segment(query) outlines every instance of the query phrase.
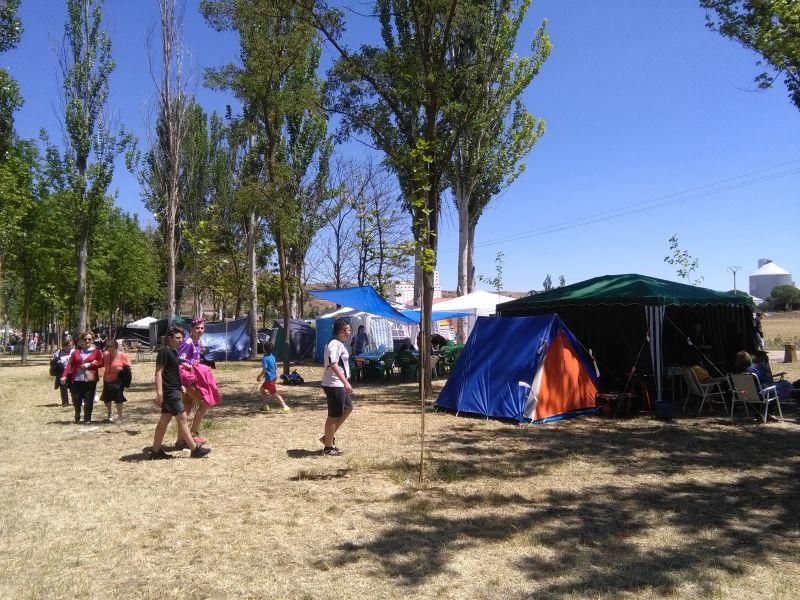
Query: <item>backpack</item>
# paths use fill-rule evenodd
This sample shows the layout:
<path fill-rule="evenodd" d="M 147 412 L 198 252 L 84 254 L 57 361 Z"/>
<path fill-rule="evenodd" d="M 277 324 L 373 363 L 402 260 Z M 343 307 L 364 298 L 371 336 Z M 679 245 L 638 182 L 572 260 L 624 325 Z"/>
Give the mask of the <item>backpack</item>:
<path fill-rule="evenodd" d="M 283 374 L 280 375 L 281 380 L 284 384 L 291 385 L 298 385 L 304 383 L 304 379 L 298 374 L 296 370 L 293 370 L 289 375 Z"/>
<path fill-rule="evenodd" d="M 61 361 L 57 353 L 51 357 L 49 368 L 49 372 L 50 376 L 61 377 L 62 374 L 65 368 L 65 366 Z"/>
<path fill-rule="evenodd" d="M 130 366 L 124 365 L 122 369 L 119 374 L 119 382 L 123 388 L 129 388 L 131 384 L 132 380 L 132 371 Z"/>

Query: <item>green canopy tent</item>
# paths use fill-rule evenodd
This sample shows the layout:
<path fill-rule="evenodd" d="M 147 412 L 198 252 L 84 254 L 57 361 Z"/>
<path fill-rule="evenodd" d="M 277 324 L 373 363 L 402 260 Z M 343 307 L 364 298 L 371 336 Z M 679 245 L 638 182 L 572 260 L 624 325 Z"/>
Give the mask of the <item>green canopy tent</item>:
<path fill-rule="evenodd" d="M 600 369 L 602 387 L 607 390 L 623 388 L 627 384 L 631 370 L 652 375 L 657 399 L 661 399 L 664 365 L 702 362 L 718 371 L 730 370 L 738 350 L 755 351 L 752 300 L 747 297 L 636 274 L 623 274 L 598 277 L 498 305 L 498 316 L 524 316 L 557 313 L 565 324 L 593 355 Z"/>

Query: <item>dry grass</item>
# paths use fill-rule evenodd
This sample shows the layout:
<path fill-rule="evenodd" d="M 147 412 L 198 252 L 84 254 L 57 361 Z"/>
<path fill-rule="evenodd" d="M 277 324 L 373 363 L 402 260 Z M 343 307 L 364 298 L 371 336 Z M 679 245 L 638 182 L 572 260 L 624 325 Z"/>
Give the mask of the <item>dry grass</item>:
<path fill-rule="evenodd" d="M 765 338 L 765 342 L 769 350 L 783 350 L 783 344 L 790 343 L 800 345 L 800 311 L 785 313 L 771 313 L 763 319 L 762 324 Z"/>
<path fill-rule="evenodd" d="M 44 363 L 23 369 L 0 361 L 0 490 L 0 598 L 403 598 L 407 597 L 480 598 L 795 598 L 800 596 L 800 570 L 797 559 L 800 537 L 800 427 L 797 408 L 787 406 L 786 421 L 763 426 L 743 421 L 731 425 L 725 417 L 681 418 L 668 425 L 642 417 L 622 422 L 589 418 L 526 428 L 439 413 L 428 414 L 429 482 L 415 484 L 419 422 L 413 385 L 358 388 L 354 414 L 338 438 L 344 457 L 321 457 L 318 452 L 324 406 L 317 367 L 302 368 L 308 385 L 282 389 L 294 411 L 289 415 L 260 414 L 253 388 L 258 367 L 253 364 L 225 364 L 217 371 L 225 402 L 211 411 L 207 433 L 214 450 L 208 459 L 194 461 L 178 451 L 176 461 L 144 461 L 157 416 L 152 407 L 152 363 L 136 365 L 125 424 L 74 426 L 70 410 L 59 407 Z"/>

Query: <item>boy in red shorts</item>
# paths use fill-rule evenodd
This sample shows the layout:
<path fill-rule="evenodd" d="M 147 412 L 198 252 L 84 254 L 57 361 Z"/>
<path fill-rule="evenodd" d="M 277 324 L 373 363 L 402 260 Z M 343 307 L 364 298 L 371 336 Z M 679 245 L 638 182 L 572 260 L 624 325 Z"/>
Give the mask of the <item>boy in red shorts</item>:
<path fill-rule="evenodd" d="M 275 357 L 272 353 L 275 346 L 270 342 L 264 343 L 264 355 L 262 359 L 262 369 L 257 378 L 257 382 L 264 378 L 264 382 L 259 390 L 264 402 L 262 409 L 263 412 L 269 412 L 269 407 L 267 403 L 268 399 L 276 399 L 282 406 L 280 413 L 289 413 L 290 409 L 278 393 L 276 388 L 277 374 L 277 366 Z"/>

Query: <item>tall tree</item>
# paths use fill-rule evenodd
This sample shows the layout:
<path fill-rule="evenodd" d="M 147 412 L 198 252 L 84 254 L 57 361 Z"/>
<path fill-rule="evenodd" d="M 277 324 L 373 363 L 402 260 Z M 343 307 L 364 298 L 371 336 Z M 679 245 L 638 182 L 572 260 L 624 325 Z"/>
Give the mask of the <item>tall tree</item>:
<path fill-rule="evenodd" d="M 328 10 L 321 2 L 314 21 L 340 56 L 330 74 L 329 83 L 334 99 L 330 108 L 343 116 L 344 133 L 367 134 L 386 157 L 386 162 L 397 174 L 407 208 L 411 214 L 422 291 L 420 332 L 423 340 L 429 339 L 441 196 L 446 170 L 452 158 L 454 146 L 458 138 L 460 111 L 454 94 L 457 71 L 454 56 L 461 27 L 477 16 L 478 5 L 450 0 L 377 0 L 374 7 L 380 23 L 382 46 L 365 45 L 353 53 L 339 39 L 343 25 L 341 12 Z M 420 399 L 422 406 L 430 393 L 430 359 L 427 342 L 422 341 L 420 358 Z"/>
<path fill-rule="evenodd" d="M 320 51 L 318 35 L 308 17 L 314 3 L 310 0 L 287 2 L 280 0 L 203 0 L 201 9 L 209 24 L 217 30 L 235 31 L 239 34 L 241 65 L 230 65 L 207 72 L 207 82 L 213 87 L 232 89 L 243 103 L 246 115 L 255 123 L 261 157 L 262 169 L 256 184 L 262 199 L 259 208 L 275 244 L 282 293 L 284 329 L 288 332 L 291 313 L 290 293 L 294 282 L 290 253 L 299 233 L 301 214 L 299 203 L 297 166 L 306 161 L 294 162 L 295 156 L 315 156 L 321 149 L 311 144 L 314 120 L 322 117 L 321 88 L 315 72 L 319 62 Z M 284 348 L 283 367 L 285 374 L 289 371 L 289 344 Z"/>
<path fill-rule="evenodd" d="M 12 141 L 13 125 L 13 114 L 22 104 L 22 100 L 17 83 L 5 67 L 0 67 L 0 163 L 5 160 Z M 19 42 L 22 32 L 21 23 L 16 14 L 21 0 L 3 0 L 0 4 L 0 54 L 14 48 Z"/>
<path fill-rule="evenodd" d="M 11 271 L 22 284 L 21 288 L 24 292 L 24 308 L 22 318 L 24 332 L 26 337 L 28 323 L 33 271 L 29 269 L 35 250 L 30 242 L 31 230 L 36 223 L 36 203 L 33 180 L 33 174 L 36 167 L 36 158 L 35 149 L 30 144 L 18 142 L 11 144 L 7 151 L 6 159 L 0 162 L 0 227 L 0 258 L 12 265 Z M 6 293 L 3 293 L 3 314 L 4 330 L 7 334 L 8 308 L 5 304 Z M 23 365 L 28 360 L 25 349 L 22 356 Z M 4 278 L 7 274 L 0 273 Z"/>
<path fill-rule="evenodd" d="M 396 172 L 412 221 L 418 269 L 422 285 L 420 333 L 419 388 L 421 412 L 421 446 L 420 479 L 423 475 L 424 453 L 425 403 L 431 392 L 431 376 L 429 347 L 434 273 L 436 265 L 441 197 L 445 174 L 459 136 L 461 111 L 454 93 L 458 72 L 454 58 L 459 32 L 463 25 L 478 17 L 480 8 L 477 4 L 448 0 L 376 0 L 375 7 L 380 24 L 382 46 L 365 45 L 353 53 L 338 39 L 342 26 L 342 11 L 330 11 L 322 2 L 315 14 L 315 23 L 340 55 L 330 75 L 330 85 L 334 98 L 331 108 L 343 116 L 345 131 L 369 135 L 375 145 L 386 154 L 386 163 Z"/>
<path fill-rule="evenodd" d="M 0 188 L 0 196 L 3 200 L 0 204 L 0 318 L 5 326 L 7 312 L 4 299 L 4 265 L 10 242 L 22 215 L 19 195 L 15 195 L 16 189 L 12 186 L 5 189 Z M 0 67 L 0 168 L 9 158 L 9 152 L 13 139 L 13 114 L 23 104 L 17 83 L 5 67 Z M 22 32 L 21 21 L 15 16 L 19 5 L 19 0 L 5 0 L 0 5 L 0 54 L 14 48 L 19 42 Z M 11 184 L 14 176 L 12 165 L 11 170 L 0 173 L 0 185 Z M 3 344 L 7 343 L 7 327 L 4 327 L 4 335 Z"/>
<path fill-rule="evenodd" d="M 165 302 L 169 320 L 175 318 L 177 310 L 176 278 L 177 274 L 177 220 L 182 197 L 182 147 L 189 123 L 192 106 L 186 91 L 183 67 L 183 53 L 181 38 L 183 3 L 176 0 L 159 0 L 161 49 L 160 56 L 160 78 L 156 74 L 151 60 L 151 71 L 158 88 L 157 112 L 158 116 L 157 129 L 149 167 L 153 172 L 150 180 L 156 184 L 163 206 L 161 220 L 166 250 L 166 295 Z"/>
<path fill-rule="evenodd" d="M 523 159 L 545 132 L 544 120 L 529 114 L 521 100 L 521 95 L 531 83 L 550 53 L 551 45 L 543 22 L 530 43 L 531 55 L 523 58 L 516 55 L 514 46 L 532 0 L 516 3 L 511 0 L 488 0 L 475 21 L 464 22 L 454 55 L 460 72 L 455 88 L 463 111 L 462 129 L 448 173 L 448 182 L 451 186 L 458 215 L 459 237 L 457 295 L 463 295 L 472 291 L 474 250 L 471 242 L 474 238 L 474 231 L 486 205 L 504 188 L 511 184 L 525 168 Z M 460 320 L 458 335 L 462 344 L 465 333 Z"/>
<path fill-rule="evenodd" d="M 760 89 L 770 88 L 779 77 L 783 76 L 791 101 L 800 110 L 800 3 L 795 0 L 700 0 L 700 4 L 706 11 L 706 22 L 708 27 L 737 42 L 760 55 L 765 63 L 774 71 L 764 71 L 756 76 L 755 81 Z"/>
<path fill-rule="evenodd" d="M 102 0 L 67 0 L 67 18 L 61 56 L 59 60 L 63 95 L 65 146 L 63 160 L 59 161 L 57 151 L 52 146 L 48 148 L 48 154 L 54 161 L 53 168 L 63 168 L 66 178 L 66 186 L 72 193 L 62 210 L 73 218 L 77 275 L 76 298 L 77 314 L 76 325 L 81 332 L 88 326 L 89 308 L 87 293 L 88 264 L 92 234 L 96 226 L 97 216 L 108 199 L 107 192 L 113 177 L 115 159 L 127 151 L 130 159 L 136 140 L 121 127 L 114 135 L 106 112 L 109 89 L 109 78 L 115 66 L 111 53 L 111 39 L 102 28 Z"/>

